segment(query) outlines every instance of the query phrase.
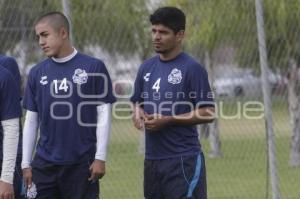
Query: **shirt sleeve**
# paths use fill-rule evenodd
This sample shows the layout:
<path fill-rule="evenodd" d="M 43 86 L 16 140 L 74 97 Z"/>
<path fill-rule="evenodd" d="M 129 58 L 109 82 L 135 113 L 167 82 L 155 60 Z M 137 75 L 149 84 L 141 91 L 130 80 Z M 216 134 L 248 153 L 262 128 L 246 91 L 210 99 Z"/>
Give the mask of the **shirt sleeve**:
<path fill-rule="evenodd" d="M 20 74 L 19 67 L 15 59 L 11 57 L 8 57 L 3 64 L 6 69 L 10 71 L 16 81 L 18 86 L 22 85 L 21 84 L 21 78 Z"/>
<path fill-rule="evenodd" d="M 9 73 L 5 75 L 2 74 L 3 76 L 1 84 L 0 101 L 1 106 L 0 107 L 0 119 L 1 121 L 10 119 L 15 118 L 19 118 L 21 115 L 21 109 L 19 99 L 20 94 L 19 94 L 16 83 L 11 75 Z"/>
<path fill-rule="evenodd" d="M 189 85 L 189 95 L 192 102 L 194 106 L 199 108 L 201 107 L 210 106 L 214 107 L 215 103 L 214 102 L 214 95 L 211 89 L 208 79 L 208 75 L 206 70 L 199 64 L 193 67 L 193 69 L 190 74 Z"/>
<path fill-rule="evenodd" d="M 133 93 L 130 99 L 131 102 L 135 103 L 139 102 L 143 102 L 142 95 L 141 95 L 143 91 L 143 72 L 142 67 L 141 65 L 137 73 L 137 74 L 134 84 L 134 86 Z"/>
<path fill-rule="evenodd" d="M 34 112 L 38 112 L 37 109 L 37 107 L 35 99 L 35 91 L 36 89 L 34 79 L 33 71 L 31 70 L 29 75 L 28 78 L 26 87 L 24 97 L 23 103 L 23 107 L 27 110 L 33 111 Z"/>
<path fill-rule="evenodd" d="M 116 100 L 115 96 L 113 95 L 112 86 L 112 82 L 109 74 L 105 65 L 102 61 L 99 61 L 96 73 L 94 74 L 97 75 L 93 77 L 94 79 L 95 85 L 94 83 L 95 88 L 94 92 L 96 96 L 100 96 L 96 99 L 102 103 L 109 103 L 111 104 L 115 102 Z"/>

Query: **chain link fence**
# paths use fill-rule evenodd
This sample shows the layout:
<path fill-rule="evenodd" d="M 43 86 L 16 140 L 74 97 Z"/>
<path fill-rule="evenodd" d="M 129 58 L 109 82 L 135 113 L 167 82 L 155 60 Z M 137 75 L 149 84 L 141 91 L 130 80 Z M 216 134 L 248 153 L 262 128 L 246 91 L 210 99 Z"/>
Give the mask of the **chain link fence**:
<path fill-rule="evenodd" d="M 212 124 L 199 126 L 199 136 L 207 163 L 208 199 L 239 199 L 268 198 L 298 199 L 300 195 L 299 187 L 300 171 L 300 72 L 299 67 L 300 41 L 300 0 L 263 0 L 263 16 L 268 66 L 266 77 L 270 87 L 271 106 L 275 146 L 275 150 L 270 152 L 270 134 L 267 133 L 264 101 L 262 89 L 263 84 L 260 67 L 256 8 L 254 0 L 168 0 L 164 1 L 156 0 L 100 0 L 50 0 L 31 1 L 27 0 L 0 0 L 0 53 L 16 57 L 24 82 L 31 67 L 44 58 L 35 38 L 33 23 L 38 16 L 48 11 L 58 10 L 65 12 L 72 24 L 72 41 L 78 50 L 101 59 L 106 63 L 114 85 L 114 91 L 119 103 L 115 105 L 106 175 L 101 182 L 101 196 L 105 199 L 143 199 L 143 163 L 144 139 L 143 134 L 135 129 L 131 121 L 127 103 L 138 67 L 142 61 L 153 55 L 148 17 L 153 10 L 162 5 L 173 5 L 182 8 L 187 16 L 187 28 L 184 49 L 208 69 L 210 81 L 215 93 L 217 108 L 217 120 Z M 272 172 L 269 168 L 275 168 L 279 195 L 274 197 Z M 270 154 L 275 154 L 276 162 L 269 162 Z"/>

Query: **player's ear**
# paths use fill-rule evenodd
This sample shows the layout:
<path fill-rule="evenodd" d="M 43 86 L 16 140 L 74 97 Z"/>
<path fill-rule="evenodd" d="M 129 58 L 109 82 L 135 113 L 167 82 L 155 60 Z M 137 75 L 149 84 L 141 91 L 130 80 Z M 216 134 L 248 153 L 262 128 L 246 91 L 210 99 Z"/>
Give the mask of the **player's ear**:
<path fill-rule="evenodd" d="M 66 28 L 62 27 L 60 30 L 60 34 L 61 34 L 63 39 L 67 39 L 69 37 L 68 30 L 67 32 Z"/>
<path fill-rule="evenodd" d="M 185 33 L 185 31 L 183 30 L 181 30 L 176 33 L 176 38 L 178 42 L 182 41 L 184 37 Z"/>

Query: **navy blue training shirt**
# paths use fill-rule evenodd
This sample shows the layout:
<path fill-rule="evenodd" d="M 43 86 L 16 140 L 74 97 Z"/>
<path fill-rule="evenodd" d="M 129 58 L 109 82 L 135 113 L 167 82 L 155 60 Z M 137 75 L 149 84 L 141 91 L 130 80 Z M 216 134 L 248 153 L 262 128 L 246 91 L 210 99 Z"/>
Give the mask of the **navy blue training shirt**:
<path fill-rule="evenodd" d="M 53 164 L 63 165 L 70 164 L 74 164 L 89 160 L 94 159 L 96 148 L 96 135 L 97 113 L 96 107 L 103 103 L 111 103 L 115 102 L 115 98 L 112 93 L 112 84 L 107 70 L 103 62 L 95 58 L 79 53 L 78 53 L 70 60 L 63 63 L 58 63 L 49 58 L 32 68 L 29 75 L 23 103 L 24 108 L 30 111 L 37 112 L 39 120 L 40 136 L 36 150 L 36 154 L 41 158 Z"/>
<path fill-rule="evenodd" d="M 210 87 L 206 70 L 190 56 L 183 52 L 171 61 L 161 61 L 158 55 L 146 61 L 140 66 L 135 82 L 134 94 L 131 98 L 132 103 L 141 102 L 145 112 L 149 114 L 173 115 L 177 115 L 190 112 L 195 109 L 206 106 L 214 106 L 213 94 Z M 198 134 L 195 126 L 168 126 L 156 132 L 150 132 L 146 129 L 146 150 L 145 159 L 163 159 L 186 155 L 198 154 L 201 149 L 198 139 Z"/>
<path fill-rule="evenodd" d="M 17 63 L 15 59 L 11 57 L 3 55 L 0 55 L 0 65 L 7 69 L 13 76 L 16 82 L 17 82 L 18 88 L 16 89 L 20 89 L 21 83 L 21 78 L 19 68 Z"/>
<path fill-rule="evenodd" d="M 13 77 L 10 72 L 5 69 L 4 67 L 0 67 L 0 121 L 2 121 L 10 119 L 17 118 L 21 117 L 21 108 L 19 100 L 20 95 L 17 88 L 18 87 Z M 3 128 L 0 122 L 0 127 L 1 131 L 0 133 L 1 137 L 0 154 L 2 160 L 3 150 Z"/>
<path fill-rule="evenodd" d="M 21 99 L 20 87 L 21 85 L 21 78 L 19 68 L 17 63 L 15 59 L 11 57 L 3 55 L 0 55 L 0 67 L 2 67 L 6 69 L 12 76 L 15 81 L 17 87 L 16 87 L 14 91 L 17 93 L 19 93 L 19 99 Z M 22 133 L 21 122 L 20 124 L 20 130 L 18 146 L 18 155 L 21 156 L 22 154 Z M 0 149 L 2 152 L 3 140 L 3 130 L 1 126 L 0 131 Z M 2 153 L 0 156 L 1 157 L 2 157 Z"/>

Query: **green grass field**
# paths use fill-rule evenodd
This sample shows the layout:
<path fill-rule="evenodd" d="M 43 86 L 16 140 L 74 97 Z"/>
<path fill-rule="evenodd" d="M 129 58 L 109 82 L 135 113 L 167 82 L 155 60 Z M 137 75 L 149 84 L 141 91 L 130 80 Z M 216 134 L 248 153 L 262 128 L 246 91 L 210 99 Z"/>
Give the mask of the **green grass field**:
<path fill-rule="evenodd" d="M 235 139 L 233 140 L 224 140 L 222 143 L 222 150 L 224 154 L 223 158 L 214 159 L 206 158 L 207 170 L 208 194 L 210 199 L 234 199 L 232 198 L 248 199 L 265 198 L 266 190 L 266 177 L 267 179 L 266 167 L 265 140 L 261 139 Z M 110 156 L 107 169 L 107 174 L 101 184 L 101 194 L 103 199 L 138 199 L 142 198 L 143 168 L 143 156 L 137 152 L 138 145 L 136 141 L 124 143 L 111 144 L 110 149 Z M 277 138 L 277 148 L 278 170 L 280 181 L 282 198 L 289 199 L 298 199 L 300 194 L 299 186 L 300 172 L 300 168 L 291 168 L 287 166 L 288 158 L 288 146 L 289 142 L 288 138 Z M 202 144 L 206 155 L 209 148 L 207 140 Z"/>
<path fill-rule="evenodd" d="M 208 158 L 209 144 L 208 140 L 201 140 L 206 158 L 208 189 L 208 193 L 209 199 L 265 199 L 267 187 L 266 179 L 268 178 L 267 172 L 265 129 L 263 120 L 249 120 L 242 118 L 237 120 L 220 120 L 221 137 L 223 157 L 215 159 Z M 143 199 L 143 156 L 138 152 L 140 132 L 134 129 L 130 121 L 124 121 L 114 120 L 113 125 L 113 132 L 109 149 L 109 158 L 107 164 L 107 174 L 101 182 L 101 197 L 104 199 Z M 300 175 L 300 168 L 292 168 L 288 166 L 290 133 L 287 106 L 283 103 L 274 103 L 273 112 L 274 130 L 276 137 L 277 157 L 278 171 L 280 182 L 281 199 L 299 199 L 300 195 L 299 183 Z M 271 199 L 270 186 L 268 186 L 269 196 Z M 234 110 L 234 108 L 228 108 L 227 112 Z"/>

